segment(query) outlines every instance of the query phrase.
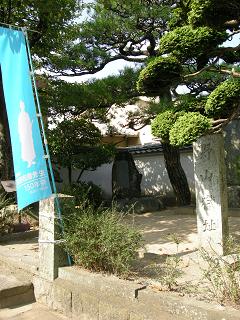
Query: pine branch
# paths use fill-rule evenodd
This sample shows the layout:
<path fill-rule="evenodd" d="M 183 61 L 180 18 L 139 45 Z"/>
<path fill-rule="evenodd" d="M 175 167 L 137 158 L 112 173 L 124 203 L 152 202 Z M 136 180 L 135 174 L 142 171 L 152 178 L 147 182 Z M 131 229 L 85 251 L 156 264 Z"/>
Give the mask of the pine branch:
<path fill-rule="evenodd" d="M 225 69 L 213 70 L 210 71 L 216 71 L 220 73 L 232 75 L 234 77 L 240 77 L 240 72 L 235 71 L 234 68 L 231 70 Z"/>
<path fill-rule="evenodd" d="M 112 57 L 109 59 L 100 64 L 98 67 L 93 68 L 90 70 L 86 70 L 82 71 L 74 69 L 72 69 L 68 71 L 63 71 L 53 70 L 50 66 L 49 71 L 53 72 L 55 76 L 64 76 L 71 77 L 87 75 L 94 74 L 104 69 L 104 67 L 109 63 L 118 60 L 122 59 L 129 62 L 133 62 L 142 63 L 146 61 L 147 57 L 143 58 L 135 58 L 123 55 L 117 55 L 113 57 Z"/>
<path fill-rule="evenodd" d="M 194 73 L 189 74 L 184 76 L 184 79 L 186 79 L 197 76 L 198 75 L 205 71 L 210 69 L 212 66 L 216 64 L 219 59 L 219 57 L 217 57 L 212 63 L 204 67 L 198 71 Z"/>

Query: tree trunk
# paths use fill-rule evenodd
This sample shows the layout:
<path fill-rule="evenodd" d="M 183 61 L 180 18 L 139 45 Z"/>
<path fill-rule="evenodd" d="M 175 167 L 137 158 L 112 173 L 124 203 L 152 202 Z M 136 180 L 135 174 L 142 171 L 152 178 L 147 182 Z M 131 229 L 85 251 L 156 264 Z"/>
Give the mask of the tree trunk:
<path fill-rule="evenodd" d="M 166 143 L 162 143 L 164 158 L 166 167 L 171 184 L 176 197 L 177 205 L 181 206 L 188 205 L 191 203 L 191 194 L 189 188 L 187 179 L 184 171 L 181 165 L 180 158 L 180 152 L 179 148 L 171 146 L 170 144 Z"/>
<path fill-rule="evenodd" d="M 182 206 L 191 204 L 191 194 L 189 189 L 188 182 L 180 161 L 180 152 L 179 148 L 172 146 L 168 143 L 162 141 L 163 152 L 164 156 L 165 164 L 171 184 L 176 197 L 177 205 Z M 172 99 L 170 88 L 163 88 L 159 94 L 160 100 L 171 103 Z"/>
<path fill-rule="evenodd" d="M 0 179 L 3 180 L 7 180 L 12 179 L 14 174 L 13 167 L 12 153 L 10 135 L 7 116 L 5 101 L 3 89 L 2 78 L 1 71 L 0 73 Z"/>

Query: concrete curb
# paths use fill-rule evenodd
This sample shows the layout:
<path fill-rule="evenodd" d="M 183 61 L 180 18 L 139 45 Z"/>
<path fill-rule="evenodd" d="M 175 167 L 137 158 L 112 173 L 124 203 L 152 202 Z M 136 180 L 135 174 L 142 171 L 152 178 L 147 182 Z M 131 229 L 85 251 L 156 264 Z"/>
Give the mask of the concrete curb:
<path fill-rule="evenodd" d="M 136 282 L 120 279 L 116 277 L 89 272 L 76 267 L 63 267 L 59 269 L 59 278 L 52 282 L 40 278 L 36 271 L 33 281 L 36 300 L 65 315 L 90 320 L 108 319 L 109 320 L 166 320 L 165 315 L 172 315 L 177 320 L 240 320 L 240 314 L 238 310 L 230 307 L 223 307 L 217 304 L 209 303 L 186 297 L 181 297 L 176 294 L 169 292 L 157 292 Z M 13 260 L 0 255 L 0 261 L 4 260 L 4 263 L 16 268 L 21 268 L 29 272 L 29 265 L 25 265 Z"/>
<path fill-rule="evenodd" d="M 157 292 L 138 283 L 133 281 L 122 280 L 116 277 L 93 273 L 74 267 L 64 267 L 59 269 L 59 278 L 54 281 L 53 286 L 53 308 L 66 314 L 80 317 L 81 309 L 86 319 L 109 319 L 124 320 L 122 319 L 154 320 L 165 319 L 160 317 L 161 313 L 171 314 L 175 319 L 198 320 L 240 320 L 240 314 L 238 310 L 230 307 L 223 307 L 217 304 L 203 302 L 187 297 L 181 297 L 176 294 L 168 292 Z M 82 307 L 87 304 L 86 308 Z"/>

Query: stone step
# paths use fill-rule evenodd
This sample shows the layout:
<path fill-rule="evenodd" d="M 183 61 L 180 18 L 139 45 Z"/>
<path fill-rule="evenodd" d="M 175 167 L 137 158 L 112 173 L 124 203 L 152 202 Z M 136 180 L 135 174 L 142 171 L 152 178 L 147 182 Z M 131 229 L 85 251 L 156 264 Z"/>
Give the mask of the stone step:
<path fill-rule="evenodd" d="M 33 285 L 30 279 L 19 269 L 12 270 L 6 265 L 0 265 L 0 309 L 31 303 L 35 301 Z"/>
<path fill-rule="evenodd" d="M 63 315 L 50 310 L 45 306 L 35 302 L 27 305 L 14 307 L 10 308 L 5 308 L 0 310 L 0 320 L 37 320 L 41 319 L 48 320 L 67 320 L 70 318 Z"/>

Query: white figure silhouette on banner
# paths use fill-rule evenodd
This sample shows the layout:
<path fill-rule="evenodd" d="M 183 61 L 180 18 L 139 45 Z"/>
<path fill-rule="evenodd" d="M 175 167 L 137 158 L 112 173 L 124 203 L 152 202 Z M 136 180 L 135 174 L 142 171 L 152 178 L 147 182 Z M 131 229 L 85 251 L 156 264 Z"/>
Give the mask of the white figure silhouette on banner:
<path fill-rule="evenodd" d="M 22 160 L 28 163 L 28 168 L 35 164 L 34 160 L 36 157 L 33 140 L 32 131 L 32 122 L 29 115 L 25 110 L 25 105 L 23 101 L 20 101 L 20 110 L 21 110 L 18 117 L 18 132 L 21 145 L 21 156 Z"/>

